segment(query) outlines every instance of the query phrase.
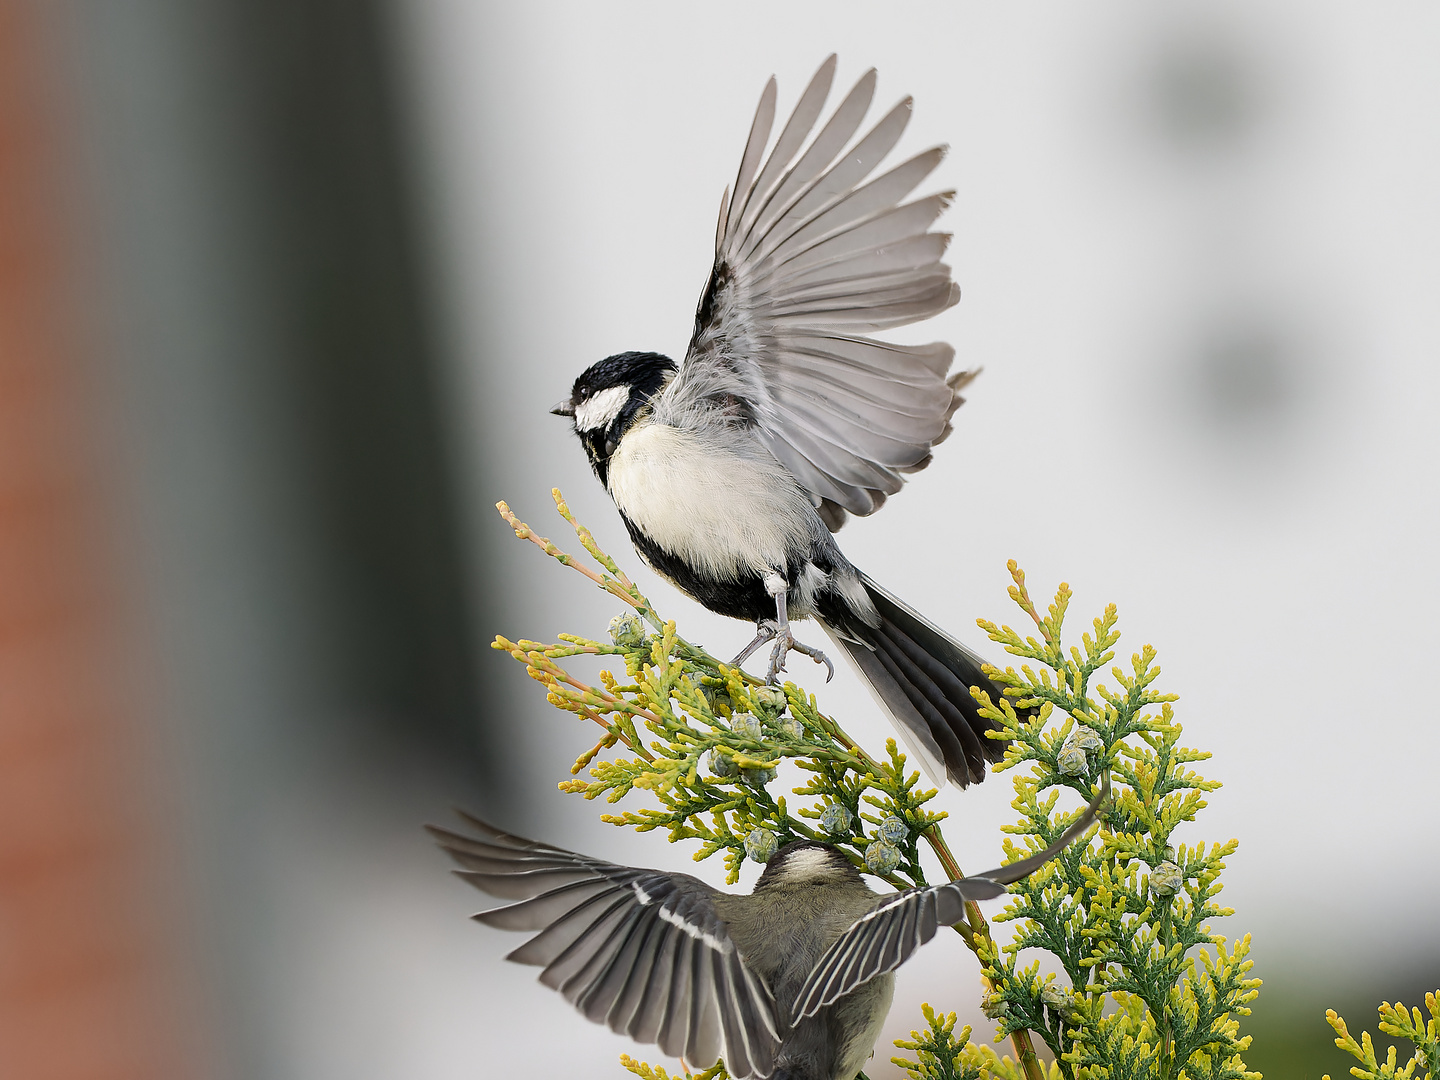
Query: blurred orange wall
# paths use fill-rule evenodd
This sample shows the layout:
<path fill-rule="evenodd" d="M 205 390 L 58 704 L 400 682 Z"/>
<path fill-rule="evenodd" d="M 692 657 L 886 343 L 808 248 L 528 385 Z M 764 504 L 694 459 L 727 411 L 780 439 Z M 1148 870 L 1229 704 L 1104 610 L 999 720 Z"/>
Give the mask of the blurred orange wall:
<path fill-rule="evenodd" d="M 75 224 L 65 203 L 68 133 L 42 3 L 7 0 L 0 4 L 0 1076 L 10 1080 L 137 1080 L 198 1075 L 192 1017 L 198 1012 L 182 984 L 177 915 L 182 909 L 159 809 L 147 784 L 156 734 L 142 721 L 129 625 L 100 448 L 81 344 L 85 300 L 68 246 Z"/>

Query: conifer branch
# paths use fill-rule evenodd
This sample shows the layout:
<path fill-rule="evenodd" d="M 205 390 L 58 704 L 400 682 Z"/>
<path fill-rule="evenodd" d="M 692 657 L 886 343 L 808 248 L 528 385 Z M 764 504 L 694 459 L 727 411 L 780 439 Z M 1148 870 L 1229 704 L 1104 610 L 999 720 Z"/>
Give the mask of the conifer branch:
<path fill-rule="evenodd" d="M 1060 807 L 1062 788 L 1086 803 L 1109 781 L 1114 793 L 1091 832 L 1010 890 L 1010 904 L 994 918 L 1018 923 L 1014 941 L 999 948 L 978 905 L 970 902 L 955 930 L 979 960 L 985 1011 L 1017 1056 L 1001 1058 L 926 1006 L 927 1030 L 897 1044 L 918 1056 L 896 1061 L 921 1080 L 971 1080 L 982 1075 L 1019 1080 L 1081 1080 L 1085 1077 L 1248 1080 L 1242 1056 L 1250 1041 L 1237 1030 L 1260 986 L 1250 975 L 1248 936 L 1228 948 L 1208 923 L 1232 913 L 1215 903 L 1221 872 L 1237 843 L 1177 843 L 1176 831 L 1191 826 L 1217 784 L 1192 770 L 1210 755 L 1180 746 L 1172 694 L 1159 692 L 1155 649 L 1145 645 L 1125 666 L 1115 664 L 1118 614 L 1111 604 L 1074 645 L 1063 636 L 1072 593 L 1063 583 L 1043 614 L 1028 592 L 1024 573 L 1012 560 L 1010 596 L 1036 629 L 1030 637 L 983 619 L 979 624 L 1022 668 L 986 668 L 1003 693 L 999 702 L 977 691 L 980 708 L 1008 746 L 996 772 L 1012 771 L 1018 822 L 1004 829 L 1006 861 L 1020 860 L 1054 842 L 1081 812 Z M 945 814 L 928 808 L 937 791 L 922 786 L 893 739 L 873 757 L 795 683 L 770 687 L 683 639 L 577 520 L 556 489 L 554 503 L 599 571 L 566 552 L 497 504 L 514 532 L 622 601 L 632 611 L 612 619 L 608 642 L 568 634 L 551 644 L 497 637 L 494 644 L 522 663 L 553 705 L 605 729 L 597 743 L 581 746 L 563 790 L 617 804 L 642 789 L 650 804 L 621 810 L 602 820 L 694 843 L 696 861 L 720 855 L 732 882 L 746 858 L 762 862 L 788 839 L 821 840 L 896 889 L 926 885 L 918 845 L 928 844 L 951 880 L 964 876 L 940 829 Z M 565 661 L 576 656 L 612 658 L 624 671 L 601 671 L 598 685 L 569 671 Z M 783 762 L 799 768 L 803 782 L 785 794 L 771 790 Z M 1028 949 L 1053 955 L 1064 977 L 1040 976 L 1038 961 L 1019 962 Z M 639 1077 L 668 1080 L 665 1070 L 627 1059 L 624 1066 Z M 1419 1030 L 1404 1009 L 1385 1015 L 1385 1024 Z M 1048 1070 L 1039 1062 L 1036 1035 L 1056 1058 Z M 725 1080 L 722 1065 L 706 1079 Z M 1114 682 L 1091 686 L 1104 672 Z"/>

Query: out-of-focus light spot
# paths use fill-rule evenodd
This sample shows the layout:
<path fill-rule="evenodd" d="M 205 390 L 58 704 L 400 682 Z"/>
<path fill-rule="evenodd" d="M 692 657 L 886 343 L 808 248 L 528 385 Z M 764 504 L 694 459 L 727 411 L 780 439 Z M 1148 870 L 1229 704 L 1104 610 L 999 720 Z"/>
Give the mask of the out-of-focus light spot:
<path fill-rule="evenodd" d="M 1189 382 L 1193 403 L 1203 419 L 1226 428 L 1258 428 L 1284 420 L 1299 404 L 1302 378 L 1294 349 L 1284 330 L 1270 319 L 1249 317 L 1215 323 L 1203 332 L 1189 365 Z"/>
<path fill-rule="evenodd" d="M 1165 144 L 1178 151 L 1219 155 L 1238 151 L 1262 118 L 1264 101 L 1259 79 L 1248 57 L 1231 42 L 1214 34 L 1179 38 L 1160 53 L 1147 87 L 1152 128 Z"/>

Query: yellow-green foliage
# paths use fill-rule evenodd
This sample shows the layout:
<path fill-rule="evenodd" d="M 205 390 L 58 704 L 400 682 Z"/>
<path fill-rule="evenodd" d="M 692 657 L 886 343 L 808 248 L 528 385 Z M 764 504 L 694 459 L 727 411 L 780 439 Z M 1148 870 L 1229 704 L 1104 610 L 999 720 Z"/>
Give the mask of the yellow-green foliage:
<path fill-rule="evenodd" d="M 1345 1021 L 1332 1010 L 1327 1010 L 1326 1019 L 1337 1034 L 1336 1045 L 1356 1058 L 1361 1064 L 1350 1069 L 1351 1074 L 1361 1080 L 1410 1080 L 1417 1077 L 1435 1080 L 1440 1077 L 1440 1001 L 1440 991 L 1426 994 L 1425 1002 L 1430 1018 L 1425 1021 L 1418 1007 L 1408 1011 L 1402 1003 L 1382 1003 L 1379 1009 L 1379 1030 L 1393 1037 L 1406 1039 L 1416 1046 L 1409 1061 L 1403 1066 L 1397 1068 L 1397 1049 L 1390 1046 L 1385 1063 L 1377 1062 L 1372 1039 L 1368 1032 L 1363 1032 L 1359 1043 L 1349 1034 Z"/>
<path fill-rule="evenodd" d="M 899 864 L 880 875 L 898 887 L 926 884 L 918 856 L 918 841 L 945 816 L 924 809 L 936 790 L 919 786 L 919 772 L 905 772 L 905 759 L 891 739 L 884 759 L 870 758 L 805 692 L 789 682 L 780 692 L 678 637 L 674 623 L 661 621 L 648 601 L 571 516 L 557 491 L 556 504 L 605 572 L 581 571 L 635 609 L 638 617 L 616 619 L 609 643 L 565 634 L 555 645 L 497 638 L 494 644 L 525 664 L 530 675 L 546 687 L 551 704 L 603 726 L 606 735 L 575 762 L 573 774 L 588 769 L 590 778 L 561 782 L 563 790 L 616 803 L 636 789 L 648 792 L 661 805 L 602 816 L 605 821 L 646 831 L 664 828 L 671 841 L 698 839 L 697 862 L 723 851 L 729 880 L 735 881 L 746 855 L 746 840 L 756 829 L 769 831 L 778 845 L 800 838 L 827 842 L 844 851 L 862 870 L 874 843 L 891 844 Z M 598 688 L 579 681 L 558 662 L 576 655 L 613 656 L 624 665 L 625 681 L 602 671 Z M 807 785 L 794 791 L 800 805 L 772 791 L 776 765 L 787 758 L 809 773 Z M 509 516 L 518 533 L 577 570 L 575 559 Z M 828 806 L 843 807 L 844 827 L 824 828 L 819 821 Z M 620 743 L 635 756 L 601 757 L 602 752 Z M 893 825 L 883 838 L 879 828 L 893 818 L 903 823 L 903 831 Z"/>
<path fill-rule="evenodd" d="M 620 1061 L 622 1067 L 642 1080 L 731 1080 L 722 1062 L 717 1062 L 714 1066 L 699 1073 L 670 1074 L 663 1067 L 653 1066 L 622 1054 Z"/>
<path fill-rule="evenodd" d="M 1007 828 L 1006 859 L 1017 860 L 1052 843 L 1080 812 L 1060 808 L 1060 788 L 1070 788 L 1083 805 L 1110 779 L 1114 794 L 1091 833 L 1016 886 L 1000 919 L 1017 922 L 1015 941 L 999 949 L 975 904 L 956 928 L 980 961 L 986 1013 L 1016 1050 L 1014 1061 L 953 1032 L 955 1018 L 925 1010 L 927 1028 L 896 1044 L 916 1057 L 895 1060 L 921 1080 L 1046 1080 L 1031 1034 L 1043 1039 L 1057 1060 L 1047 1070 L 1051 1080 L 1240 1080 L 1248 1079 L 1238 1021 L 1258 993 L 1244 937 L 1228 948 L 1207 924 L 1231 912 L 1215 904 L 1221 869 L 1237 843 L 1174 845 L 1173 832 L 1194 819 L 1217 784 L 1188 768 L 1210 755 L 1181 747 L 1170 695 L 1156 691 L 1155 651 L 1146 645 L 1125 667 L 1109 666 L 1114 689 L 1095 683 L 1120 641 L 1112 605 L 1075 647 L 1061 641 L 1070 590 L 1063 584 L 1046 615 L 1038 613 L 1013 562 L 1011 595 L 1035 625 L 1039 638 L 981 621 L 990 638 L 1024 662 L 1020 670 L 992 671 L 1005 700 L 979 699 L 1010 742 L 998 771 L 1012 770 L 1018 823 Z M 697 861 L 722 852 L 732 882 L 747 854 L 761 862 L 776 845 L 797 838 L 824 840 L 898 888 L 926 884 L 918 844 L 927 842 L 951 877 L 960 876 L 924 789 L 891 740 L 883 757 L 872 757 L 794 683 L 772 689 L 684 640 L 571 516 L 557 490 L 555 502 L 601 570 L 587 567 L 499 507 L 514 530 L 636 611 L 612 621 L 610 642 L 567 635 L 554 644 L 496 639 L 547 691 L 551 703 L 603 728 L 599 741 L 579 757 L 561 789 L 616 804 L 638 788 L 659 804 L 604 816 L 611 823 L 698 842 Z M 602 671 L 598 688 L 576 678 L 560 662 L 576 655 L 614 656 L 625 677 Z M 782 759 L 807 770 L 807 782 L 786 796 L 770 790 Z M 1020 963 L 1026 949 L 1053 955 L 1064 977 L 1040 976 L 1038 962 Z M 647 1080 L 670 1080 L 664 1070 L 625 1058 L 625 1068 Z"/>
<path fill-rule="evenodd" d="M 1014 806 L 1022 822 L 1005 830 L 1029 838 L 1026 848 L 1005 842 L 1012 859 L 1051 841 L 1063 826 L 1053 815 L 1058 789 L 1068 787 L 1086 798 L 1105 771 L 1111 774 L 1115 796 L 1101 812 L 1102 834 L 1088 845 L 1075 844 L 1037 873 L 1011 887 L 1012 900 L 998 919 L 1019 922 L 1016 939 L 997 954 L 981 949 L 1000 1033 L 1022 1028 L 1038 1033 L 1058 1056 L 1065 1076 L 1119 1079 L 1180 1076 L 1224 1080 L 1250 1077 L 1240 1056 L 1250 1041 L 1238 1034 L 1237 1016 L 1248 1015 L 1260 981 L 1249 977 L 1248 935 L 1228 950 L 1207 922 L 1233 912 L 1216 904 L 1220 872 L 1237 843 L 1172 845 L 1172 833 L 1206 806 L 1204 794 L 1220 786 L 1187 768 L 1210 754 L 1180 747 L 1172 706 L 1176 696 L 1155 691 L 1155 651 L 1148 645 L 1132 657 L 1128 670 L 1112 665 L 1113 690 L 1094 679 L 1111 660 L 1120 637 L 1112 604 L 1075 646 L 1064 647 L 1061 629 L 1072 593 L 1063 583 L 1047 613 L 1041 616 L 1027 593 L 1023 573 L 1011 562 L 1011 596 L 1037 627 L 1039 639 L 982 620 L 981 625 L 993 640 L 1027 663 L 996 676 L 1008 697 L 985 708 L 1011 739 L 998 770 L 1016 770 Z M 1066 979 L 1040 978 L 1037 962 L 1021 968 L 1020 953 L 1040 949 L 1058 959 Z"/>
<path fill-rule="evenodd" d="M 896 1048 L 913 1052 L 914 1058 L 892 1057 L 891 1062 L 904 1069 L 912 1080 L 1026 1080 L 1020 1065 L 1009 1057 L 998 1056 L 990 1047 L 969 1042 L 971 1027 L 965 1026 L 957 1037 L 954 1032 L 956 1013 L 939 1016 L 929 1003 L 923 1003 L 922 1012 L 928 1028 L 924 1031 L 911 1030 L 910 1039 L 895 1040 Z M 1052 1062 L 1045 1080 L 1061 1080 L 1062 1074 L 1058 1066 Z"/>

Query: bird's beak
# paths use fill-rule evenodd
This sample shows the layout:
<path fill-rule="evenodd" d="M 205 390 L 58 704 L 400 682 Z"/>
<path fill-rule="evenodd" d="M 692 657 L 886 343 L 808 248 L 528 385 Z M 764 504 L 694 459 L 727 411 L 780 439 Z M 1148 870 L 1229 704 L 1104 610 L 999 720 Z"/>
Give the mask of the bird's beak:
<path fill-rule="evenodd" d="M 569 398 L 556 404 L 550 411 L 552 415 L 563 416 L 573 416 L 575 412 L 574 404 Z"/>

